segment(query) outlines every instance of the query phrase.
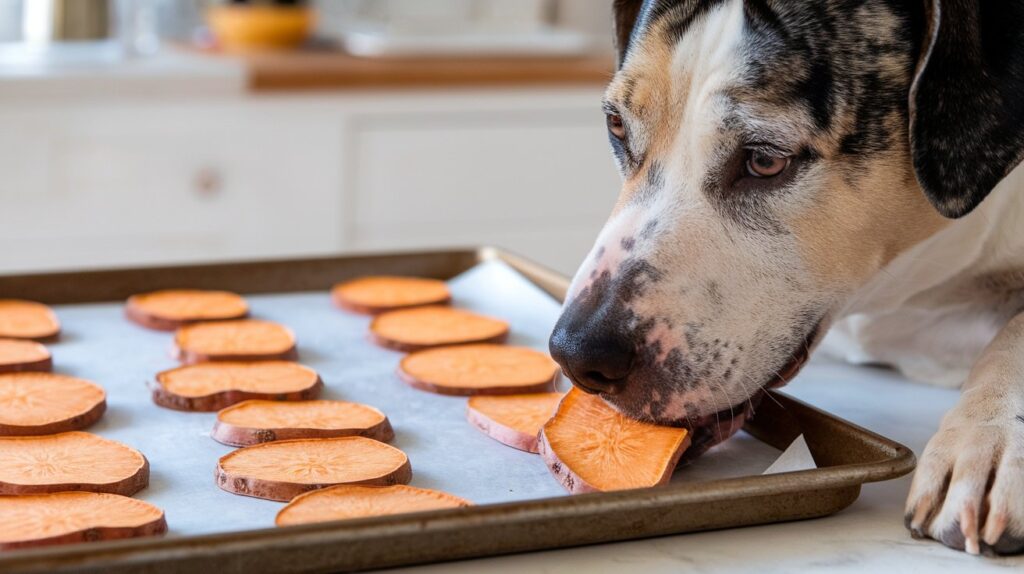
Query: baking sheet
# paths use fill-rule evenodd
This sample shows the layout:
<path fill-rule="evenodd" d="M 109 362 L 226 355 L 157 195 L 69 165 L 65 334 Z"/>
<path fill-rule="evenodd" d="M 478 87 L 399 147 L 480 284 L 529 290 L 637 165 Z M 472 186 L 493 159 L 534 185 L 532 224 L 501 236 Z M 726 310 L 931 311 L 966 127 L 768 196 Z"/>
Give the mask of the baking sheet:
<path fill-rule="evenodd" d="M 376 347 L 365 337 L 369 318 L 338 311 L 325 292 L 248 296 L 254 316 L 288 325 L 297 335 L 301 362 L 320 372 L 326 386 L 323 398 L 361 402 L 380 408 L 389 416 L 397 434 L 393 445 L 408 453 L 413 469 L 413 485 L 444 490 L 482 504 L 566 495 L 538 456 L 508 448 L 477 432 L 464 418 L 465 399 L 431 394 L 409 388 L 394 373 L 402 354 Z M 268 527 L 283 504 L 230 494 L 216 487 L 213 477 L 217 459 L 233 450 L 208 438 L 216 414 L 176 412 L 152 404 L 146 383 L 158 372 L 178 365 L 170 356 L 171 334 L 145 330 L 124 319 L 122 302 L 55 307 L 65 327 L 60 343 L 52 345 L 56 371 L 96 381 L 107 390 L 109 411 L 91 431 L 136 447 L 151 460 L 151 487 L 136 495 L 165 509 L 171 536 L 235 531 Z M 454 305 L 507 319 L 513 332 L 508 343 L 544 350 L 561 305 L 501 261 L 486 261 L 450 281 Z M 780 451 L 742 433 L 675 474 L 674 482 L 761 474 L 780 457 Z M 808 463 L 795 453 L 796 467 Z"/>

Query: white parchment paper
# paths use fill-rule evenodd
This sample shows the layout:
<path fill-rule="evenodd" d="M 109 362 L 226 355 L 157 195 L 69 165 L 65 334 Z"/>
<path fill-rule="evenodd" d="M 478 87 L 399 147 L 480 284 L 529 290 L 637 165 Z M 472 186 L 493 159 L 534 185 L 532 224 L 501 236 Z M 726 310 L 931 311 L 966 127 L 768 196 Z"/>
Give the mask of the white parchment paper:
<path fill-rule="evenodd" d="M 254 317 L 280 322 L 296 332 L 301 362 L 319 372 L 327 386 L 323 398 L 362 402 L 379 408 L 389 416 L 397 435 L 393 444 L 408 454 L 414 471 L 412 485 L 443 490 L 482 504 L 566 495 L 538 456 L 508 448 L 483 435 L 465 421 L 465 398 L 441 396 L 409 388 L 394 373 L 402 354 L 377 347 L 366 339 L 369 318 L 336 310 L 325 292 L 248 296 Z M 96 381 L 107 390 L 109 410 L 100 422 L 88 430 L 128 444 L 142 451 L 151 462 L 151 484 L 136 496 L 160 506 L 166 512 L 171 535 L 189 535 L 272 527 L 275 514 L 284 504 L 230 494 L 219 489 L 213 480 L 217 459 L 233 450 L 208 437 L 216 416 L 212 413 L 186 413 L 159 408 L 151 402 L 146 383 L 158 372 L 178 365 L 169 355 L 172 335 L 143 329 L 123 319 L 123 302 L 61 306 L 55 308 L 65 328 L 60 342 L 52 345 L 56 371 Z M 557 318 L 561 305 L 500 261 L 481 264 L 450 281 L 454 305 L 505 319 L 511 323 L 511 344 L 546 350 L 547 338 Z M 761 474 L 780 456 L 779 451 L 742 433 L 675 474 L 674 480 L 684 481 Z M 813 463 L 800 459 L 794 464 L 787 463 L 790 470 Z"/>

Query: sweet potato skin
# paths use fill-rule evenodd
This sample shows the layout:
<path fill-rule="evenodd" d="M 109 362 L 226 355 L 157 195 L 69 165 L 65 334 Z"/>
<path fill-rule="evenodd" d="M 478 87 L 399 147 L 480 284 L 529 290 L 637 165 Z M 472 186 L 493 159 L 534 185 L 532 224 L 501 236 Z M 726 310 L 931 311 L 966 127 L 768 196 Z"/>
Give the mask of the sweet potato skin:
<path fill-rule="evenodd" d="M 297 347 L 294 344 L 287 350 L 279 353 L 267 354 L 255 354 L 213 355 L 182 349 L 177 346 L 173 348 L 172 356 L 184 365 L 190 365 L 205 362 L 239 362 L 280 360 L 287 361 L 298 361 L 298 355 Z"/>
<path fill-rule="evenodd" d="M 88 542 L 106 541 L 141 537 L 158 536 L 165 534 L 168 529 L 165 515 L 161 515 L 159 519 L 146 524 L 133 527 L 96 527 L 52 537 L 18 542 L 0 543 L 0 550 L 10 550 L 45 547 Z"/>
<path fill-rule="evenodd" d="M 0 364 L 0 373 L 33 372 L 51 372 L 53 365 L 52 355 L 41 360 L 30 362 L 4 365 Z"/>
<path fill-rule="evenodd" d="M 56 434 L 71 431 L 82 430 L 94 424 L 101 419 L 107 408 L 106 398 L 88 411 L 68 419 L 38 426 L 25 426 L 4 424 L 0 423 L 0 436 L 34 436 Z"/>
<path fill-rule="evenodd" d="M 246 400 L 258 399 L 263 400 L 294 401 L 311 400 L 319 397 L 324 387 L 322 380 L 318 375 L 316 381 L 311 387 L 298 392 L 288 393 L 258 393 L 233 389 L 198 397 L 188 397 L 168 392 L 158 380 L 150 381 L 152 400 L 157 405 L 174 410 L 194 412 L 214 412 Z"/>
<path fill-rule="evenodd" d="M 538 453 L 538 436 L 532 436 L 499 423 L 479 412 L 473 409 L 467 408 L 466 415 L 468 421 L 486 435 L 507 446 L 532 453 Z"/>
<path fill-rule="evenodd" d="M 197 321 L 193 320 L 178 320 L 161 317 L 156 316 L 146 312 L 133 304 L 133 300 L 130 298 L 125 307 L 125 317 L 132 322 L 142 327 L 153 330 L 168 332 L 172 332 L 183 326 L 194 324 L 200 322 L 214 322 L 224 320 L 228 320 L 243 319 L 249 316 L 249 312 L 235 317 L 227 317 L 219 319 L 206 319 Z"/>
<path fill-rule="evenodd" d="M 0 495 L 41 494 L 69 491 L 79 491 L 116 494 L 124 496 L 130 496 L 140 491 L 148 486 L 150 474 L 150 465 L 147 457 L 143 456 L 143 464 L 133 475 L 117 482 L 101 484 L 79 483 L 70 483 L 35 485 L 26 485 L 10 483 L 0 481 Z"/>
<path fill-rule="evenodd" d="M 468 388 L 434 384 L 420 380 L 404 371 L 400 364 L 397 371 L 399 378 L 409 385 L 418 389 L 443 395 L 454 396 L 499 395 L 511 395 L 550 392 L 555 390 L 556 383 L 561 376 L 557 373 L 547 381 L 525 386 L 520 385 L 514 386 L 495 386 L 483 388 Z"/>
<path fill-rule="evenodd" d="M 215 479 L 218 487 L 228 492 L 236 494 L 283 502 L 288 502 L 300 494 L 336 485 L 334 483 L 318 484 L 304 484 L 274 481 L 242 476 L 235 476 L 223 470 L 219 463 L 215 472 Z M 412 477 L 412 467 L 407 457 L 405 463 L 393 473 L 385 476 L 366 480 L 346 483 L 344 484 L 375 486 L 389 486 L 397 484 L 408 484 Z"/>
<path fill-rule="evenodd" d="M 303 428 L 260 428 L 240 427 L 217 419 L 210 437 L 227 446 L 243 447 L 268 442 L 284 440 L 315 438 L 333 438 L 347 436 L 360 436 L 387 443 L 394 439 L 394 432 L 389 420 L 385 418 L 382 422 L 367 429 L 325 429 Z"/>
<path fill-rule="evenodd" d="M 394 306 L 376 306 L 360 304 L 345 300 L 336 295 L 332 295 L 332 302 L 339 308 L 353 313 L 367 315 L 377 315 L 385 312 L 402 309 L 409 309 L 419 307 L 435 305 L 450 305 L 451 301 L 451 297 L 440 300 L 410 305 Z"/>
<path fill-rule="evenodd" d="M 383 337 L 372 331 L 368 334 L 370 341 L 382 347 L 393 350 L 406 353 L 439 347 L 450 346 L 487 343 L 500 344 L 506 342 L 509 335 L 508 331 L 493 337 L 455 343 L 426 344 L 426 345 L 407 343 L 396 341 Z"/>

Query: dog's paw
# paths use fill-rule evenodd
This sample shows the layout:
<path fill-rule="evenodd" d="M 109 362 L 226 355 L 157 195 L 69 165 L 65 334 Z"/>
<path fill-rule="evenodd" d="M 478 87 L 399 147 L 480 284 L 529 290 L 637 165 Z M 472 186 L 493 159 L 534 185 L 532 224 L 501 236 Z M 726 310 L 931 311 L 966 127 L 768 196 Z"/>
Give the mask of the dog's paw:
<path fill-rule="evenodd" d="M 981 553 L 1003 555 L 1024 552 L 1024 417 L 1015 414 L 987 416 L 958 407 L 946 417 L 939 431 L 927 445 L 916 471 L 907 504 L 905 522 L 914 537 L 927 537 L 937 540 L 950 547 L 973 554 Z"/>

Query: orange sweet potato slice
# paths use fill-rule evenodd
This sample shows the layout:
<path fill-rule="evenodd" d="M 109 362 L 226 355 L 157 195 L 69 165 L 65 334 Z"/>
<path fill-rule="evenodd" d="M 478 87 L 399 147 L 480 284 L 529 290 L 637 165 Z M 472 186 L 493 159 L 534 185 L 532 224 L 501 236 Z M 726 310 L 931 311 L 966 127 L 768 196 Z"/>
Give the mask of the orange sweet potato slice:
<path fill-rule="evenodd" d="M 182 326 L 197 322 L 236 319 L 246 317 L 249 311 L 248 305 L 244 298 L 232 292 L 182 289 L 183 290 L 164 290 L 134 295 L 128 299 L 125 309 L 126 316 L 135 323 L 147 328 L 165 331 L 172 331 Z"/>
<path fill-rule="evenodd" d="M 564 395 L 556 392 L 501 396 L 478 396 L 470 398 L 467 405 L 467 417 L 470 423 L 489 436 L 505 445 L 532 453 L 538 453 L 538 434 L 545 423 L 553 416 L 560 401 Z"/>
<path fill-rule="evenodd" d="M 106 394 L 102 388 L 89 381 L 59 374 L 35 372 L 0 373 L 0 435 L 12 436 L 45 435 L 83 429 L 97 422 L 106 410 Z"/>
<path fill-rule="evenodd" d="M 339 485 L 299 495 L 281 510 L 276 517 L 276 525 L 281 527 L 304 524 L 420 512 L 464 507 L 473 505 L 469 501 L 444 492 L 403 485 L 382 487 Z"/>
<path fill-rule="evenodd" d="M 15 339 L 0 339 L 0 373 L 7 373 L 33 371 L 43 372 L 52 370 L 52 355 L 44 345 L 34 341 Z"/>
<path fill-rule="evenodd" d="M 388 419 L 381 411 L 369 406 L 351 402 L 324 400 L 292 402 L 284 402 L 260 400 L 247 400 L 219 411 L 211 436 L 217 441 L 232 446 L 248 446 L 271 441 L 307 438 L 326 438 L 346 436 L 361 436 L 385 442 L 394 439 L 394 432 Z"/>
<path fill-rule="evenodd" d="M 60 324 L 54 312 L 46 305 L 35 302 L 16 299 L 0 299 L 0 337 L 7 338 L 46 341 L 56 339 L 60 332 Z"/>
<path fill-rule="evenodd" d="M 158 373 L 152 386 L 152 399 L 158 405 L 177 410 L 194 411 L 216 411 L 246 400 L 259 399 L 282 401 L 299 401 L 317 398 L 322 390 L 323 383 L 320 377 L 314 370 L 290 361 L 271 361 L 231 362 L 226 361 L 201 363 L 180 367 Z"/>
<path fill-rule="evenodd" d="M 411 277 L 389 276 L 370 276 L 356 279 L 335 285 L 332 291 L 332 299 L 337 306 L 356 313 L 375 314 L 397 309 L 429 305 L 447 304 L 451 297 L 447 285 L 441 280 Z"/>
<path fill-rule="evenodd" d="M 35 494 L 68 491 L 101 492 L 129 496 L 146 487 L 149 480 L 149 463 L 141 453 L 121 443 L 86 432 L 73 431 L 53 435 L 22 437 L 0 437 L 0 495 Z"/>
<path fill-rule="evenodd" d="M 546 354 L 526 348 L 489 344 L 463 345 L 429 349 L 411 353 L 400 362 L 398 373 L 401 378 L 415 388 L 448 395 L 467 395 L 486 394 L 491 395 L 533 393 L 553 390 L 560 372 L 558 365 Z"/>
<path fill-rule="evenodd" d="M 506 322 L 466 311 L 443 306 L 427 306 L 391 311 L 377 316 L 370 324 L 371 338 L 377 343 L 385 347 L 400 351 L 413 351 L 440 346 L 475 343 L 501 343 L 507 338 L 509 327 Z"/>
<path fill-rule="evenodd" d="M 616 411 L 597 396 L 572 389 L 561 402 L 554 417 L 543 426 L 540 434 L 539 451 L 554 476 L 572 493 L 619 490 L 656 486 L 668 482 L 683 452 L 690 445 L 686 429 L 658 426 L 629 419 Z"/>
<path fill-rule="evenodd" d="M 339 484 L 351 484 L 385 486 L 396 484 L 406 484 L 411 480 L 412 472 L 408 457 L 400 450 L 381 442 L 358 436 L 338 437 L 340 438 L 303 439 L 269 442 L 239 449 L 221 458 L 216 471 L 216 480 L 219 487 L 232 493 L 279 501 L 288 501 L 302 493 Z"/>
<path fill-rule="evenodd" d="M 178 329 L 175 336 L 176 357 L 185 364 L 191 364 L 208 361 L 296 360 L 297 356 L 294 334 L 287 328 L 275 323 L 267 321 L 243 319 L 187 325 Z"/>
<path fill-rule="evenodd" d="M 55 492 L 57 493 L 0 497 L 0 549 L 4 550 L 160 535 L 167 531 L 167 524 L 163 511 L 148 503 L 120 495 L 88 492 Z"/>

